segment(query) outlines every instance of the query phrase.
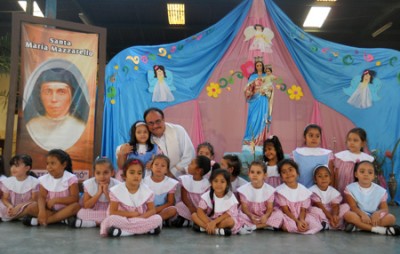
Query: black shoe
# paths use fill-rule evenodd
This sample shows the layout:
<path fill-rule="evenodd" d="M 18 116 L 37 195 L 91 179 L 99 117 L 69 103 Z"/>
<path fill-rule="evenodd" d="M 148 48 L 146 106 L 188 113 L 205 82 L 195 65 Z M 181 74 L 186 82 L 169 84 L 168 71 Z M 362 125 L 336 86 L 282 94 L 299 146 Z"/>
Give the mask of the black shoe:
<path fill-rule="evenodd" d="M 154 235 L 159 235 L 161 232 L 161 227 L 159 226 L 149 232 L 149 234 Z"/>
<path fill-rule="evenodd" d="M 183 225 L 186 219 L 181 216 L 178 216 L 172 223 L 173 226 L 176 227 L 181 228 Z"/>
<path fill-rule="evenodd" d="M 163 227 L 171 227 L 172 225 L 171 221 L 168 219 L 167 220 L 163 220 Z"/>
<path fill-rule="evenodd" d="M 25 216 L 22 218 L 22 223 L 26 226 L 30 226 L 28 227 L 32 226 L 32 218 L 34 217 L 30 216 Z"/>
<path fill-rule="evenodd" d="M 353 232 L 355 227 L 355 225 L 350 223 L 346 223 L 345 226 L 345 227 L 344 231 L 347 232 Z"/>
<path fill-rule="evenodd" d="M 327 222 L 323 221 L 321 223 L 322 227 L 321 231 L 329 230 L 329 224 L 328 226 Z"/>
<path fill-rule="evenodd" d="M 117 237 L 121 236 L 122 231 L 121 230 L 120 228 L 117 228 L 113 226 L 107 229 L 107 235 L 110 237 Z M 115 235 L 114 236 L 114 231 L 117 230 L 117 234 Z"/>
<path fill-rule="evenodd" d="M 76 222 L 78 219 L 74 216 L 70 216 L 72 217 L 67 218 L 67 225 L 72 228 L 79 228 L 76 226 Z M 82 226 L 82 222 L 81 220 L 81 224 Z"/>
<path fill-rule="evenodd" d="M 217 235 L 226 236 L 231 236 L 232 232 L 231 229 L 227 228 L 221 228 L 219 229 L 218 230 L 219 234 Z"/>
<path fill-rule="evenodd" d="M 386 235 L 395 236 L 396 236 L 400 235 L 400 226 L 396 225 L 392 225 L 394 226 L 390 226 L 386 227 Z"/>
<path fill-rule="evenodd" d="M 199 225 L 198 227 L 198 225 L 194 223 L 192 227 L 192 229 L 196 232 L 201 232 L 200 227 Z"/>

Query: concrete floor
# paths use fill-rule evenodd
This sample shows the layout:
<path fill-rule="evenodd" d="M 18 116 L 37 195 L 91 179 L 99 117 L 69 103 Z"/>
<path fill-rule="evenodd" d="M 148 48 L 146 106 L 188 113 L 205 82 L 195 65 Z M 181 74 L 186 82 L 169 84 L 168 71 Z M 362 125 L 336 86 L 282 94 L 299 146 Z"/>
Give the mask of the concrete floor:
<path fill-rule="evenodd" d="M 55 253 L 59 254 L 66 253 L 143 253 L 147 254 L 160 253 L 213 253 L 297 253 L 359 253 L 366 254 L 370 253 L 381 254 L 400 253 L 400 237 L 391 237 L 362 232 L 352 233 L 329 231 L 321 232 L 314 235 L 305 235 L 291 234 L 282 232 L 258 231 L 250 235 L 243 235 L 227 237 L 211 236 L 201 233 L 197 233 L 189 229 L 164 228 L 159 236 L 143 235 L 111 239 L 100 237 L 98 228 L 94 229 L 72 229 L 62 225 L 53 225 L 46 227 L 35 227 L 31 228 L 23 226 L 20 222 L 2 222 L 0 226 L 0 254 L 16 253 L 20 254 L 33 253 Z M 390 207 L 391 212 L 396 215 L 398 224 L 400 224 L 400 207 Z"/>

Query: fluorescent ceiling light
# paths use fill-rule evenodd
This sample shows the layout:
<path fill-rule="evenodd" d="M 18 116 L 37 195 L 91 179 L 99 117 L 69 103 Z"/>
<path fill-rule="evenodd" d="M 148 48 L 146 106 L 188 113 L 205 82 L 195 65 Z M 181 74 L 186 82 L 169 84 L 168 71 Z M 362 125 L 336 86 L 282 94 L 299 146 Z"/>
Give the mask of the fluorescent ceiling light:
<path fill-rule="evenodd" d="M 303 25 L 303 27 L 318 27 L 318 28 L 322 27 L 322 26 L 328 15 L 331 9 L 331 7 L 317 7 L 313 6 L 310 10 Z"/>
<path fill-rule="evenodd" d="M 44 17 L 44 16 L 38 5 L 36 1 L 34 1 L 33 6 L 33 16 Z M 26 1 L 18 1 L 19 4 L 22 9 L 26 12 L 27 6 L 27 5 Z"/>
<path fill-rule="evenodd" d="M 185 6 L 184 4 L 176 3 L 167 3 L 168 16 L 168 20 L 170 25 L 185 25 Z"/>

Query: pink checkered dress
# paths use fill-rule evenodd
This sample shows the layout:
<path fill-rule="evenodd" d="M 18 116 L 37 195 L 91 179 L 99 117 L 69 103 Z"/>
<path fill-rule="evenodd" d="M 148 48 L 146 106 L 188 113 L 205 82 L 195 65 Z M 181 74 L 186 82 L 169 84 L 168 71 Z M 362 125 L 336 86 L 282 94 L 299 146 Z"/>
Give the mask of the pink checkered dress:
<path fill-rule="evenodd" d="M 339 227 L 335 229 L 344 230 L 344 222 L 343 218 L 344 214 L 350 210 L 349 204 L 340 204 L 343 198 L 339 192 L 333 187 L 329 186 L 327 190 L 325 191 L 320 190 L 317 185 L 313 185 L 309 190 L 313 192 L 311 196 L 312 202 L 321 202 L 330 213 L 332 210 L 332 205 L 335 204 L 339 205 Z M 325 221 L 326 223 L 330 223 L 326 216 L 321 209 L 313 209 L 316 207 L 311 207 L 310 209 L 314 214 L 318 214 L 320 221 Z M 336 228 L 331 228 L 334 229 Z"/>
<path fill-rule="evenodd" d="M 109 202 L 103 193 L 98 200 L 92 208 L 81 208 L 77 215 L 78 218 L 85 221 L 94 221 L 100 223 L 106 218 L 106 214 L 108 206 L 109 206 Z M 95 176 L 83 182 L 84 188 L 85 193 L 92 197 L 97 193 L 98 189 L 98 185 L 96 181 Z M 108 188 L 110 189 L 121 182 L 111 177 Z"/>
<path fill-rule="evenodd" d="M 70 194 L 69 189 L 71 185 L 79 183 L 78 182 L 78 178 L 73 174 L 67 171 L 64 171 L 63 177 L 56 179 L 54 177 L 49 174 L 44 175 L 39 178 L 40 185 L 45 189 L 46 189 L 48 193 L 47 194 L 46 201 L 48 201 L 55 198 L 61 198 L 70 196 Z M 56 204 L 53 208 L 54 211 L 58 211 L 67 206 L 63 204 Z"/>
<path fill-rule="evenodd" d="M 191 175 L 184 175 L 179 177 L 180 182 L 181 180 L 181 185 L 187 192 L 189 199 L 197 209 L 199 203 L 201 199 L 201 195 L 205 193 L 210 188 L 210 184 L 208 179 L 206 178 L 201 179 L 203 180 L 197 181 L 193 180 L 193 176 Z M 191 221 L 191 213 L 188 207 L 181 201 L 176 204 L 176 206 L 178 214 L 186 219 Z"/>
<path fill-rule="evenodd" d="M 287 206 L 292 214 L 297 218 L 299 217 L 302 208 L 309 209 L 311 205 L 311 200 L 310 198 L 312 193 L 304 186 L 298 183 L 298 188 L 294 189 L 289 188 L 286 184 L 279 185 L 276 189 L 276 202 L 280 207 Z M 295 221 L 285 214 L 283 214 L 283 224 L 289 232 L 304 234 L 314 234 L 320 231 L 322 228 L 321 222 L 319 218 L 320 216 L 312 211 L 307 211 L 306 215 L 305 220 L 308 224 L 309 230 L 305 232 L 299 232 Z"/>
<path fill-rule="evenodd" d="M 251 213 L 259 217 L 263 216 L 266 213 L 268 204 L 273 204 L 275 197 L 275 190 L 271 185 L 265 184 L 259 189 L 254 188 L 251 183 L 242 186 L 238 190 L 240 197 L 240 203 L 246 205 L 250 213 Z M 275 228 L 280 228 L 282 224 L 283 216 L 282 211 L 275 207 L 273 210 L 266 223 L 266 225 L 271 226 Z M 254 225 L 252 221 L 244 212 L 240 210 L 239 215 L 245 225 L 250 226 Z"/>
<path fill-rule="evenodd" d="M 3 193 L 8 193 L 10 202 L 14 207 L 20 204 L 24 204 L 19 210 L 15 216 L 11 217 L 7 215 L 7 207 L 0 200 L 0 216 L 3 221 L 8 221 L 13 219 L 19 215 L 26 207 L 28 205 L 32 203 L 32 194 L 39 191 L 39 179 L 29 176 L 23 181 L 18 181 L 15 177 L 11 177 L 4 179 L 1 189 Z"/>
<path fill-rule="evenodd" d="M 214 206 L 214 214 L 210 217 L 209 215 L 210 220 L 214 220 L 225 213 L 228 213 L 233 220 L 234 220 L 235 224 L 232 229 L 232 234 L 237 234 L 240 229 L 243 225 L 239 217 L 238 202 L 235 196 L 232 192 L 228 192 L 224 197 L 218 198 L 214 193 L 214 202 L 211 201 L 210 196 L 210 192 L 208 191 L 202 195 L 198 207 L 204 210 L 207 215 L 211 213 L 212 209 L 212 203 Z"/>
<path fill-rule="evenodd" d="M 154 193 L 148 188 L 146 184 L 141 183 L 139 188 L 135 194 L 131 194 L 124 183 L 121 183 L 110 189 L 110 196 L 111 202 L 118 202 L 119 204 L 118 210 L 129 211 L 136 211 L 142 214 L 146 212 L 147 208 L 147 203 L 154 201 Z M 122 230 L 123 231 L 135 234 L 144 234 L 158 227 L 162 227 L 162 218 L 158 215 L 153 215 L 147 218 L 129 218 L 117 215 L 110 215 L 108 209 L 107 216 L 100 225 L 100 233 L 103 237 L 107 235 L 107 229 L 113 226 Z"/>

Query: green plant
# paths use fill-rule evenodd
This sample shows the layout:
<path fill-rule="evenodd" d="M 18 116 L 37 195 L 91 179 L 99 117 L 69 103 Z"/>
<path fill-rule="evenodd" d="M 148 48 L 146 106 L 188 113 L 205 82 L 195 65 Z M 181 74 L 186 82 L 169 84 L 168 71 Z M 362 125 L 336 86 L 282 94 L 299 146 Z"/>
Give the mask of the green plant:
<path fill-rule="evenodd" d="M 11 61 L 11 39 L 9 35 L 7 34 L 5 35 L 0 37 L 0 75 L 3 74 L 7 73 L 7 75 L 10 71 Z"/>

